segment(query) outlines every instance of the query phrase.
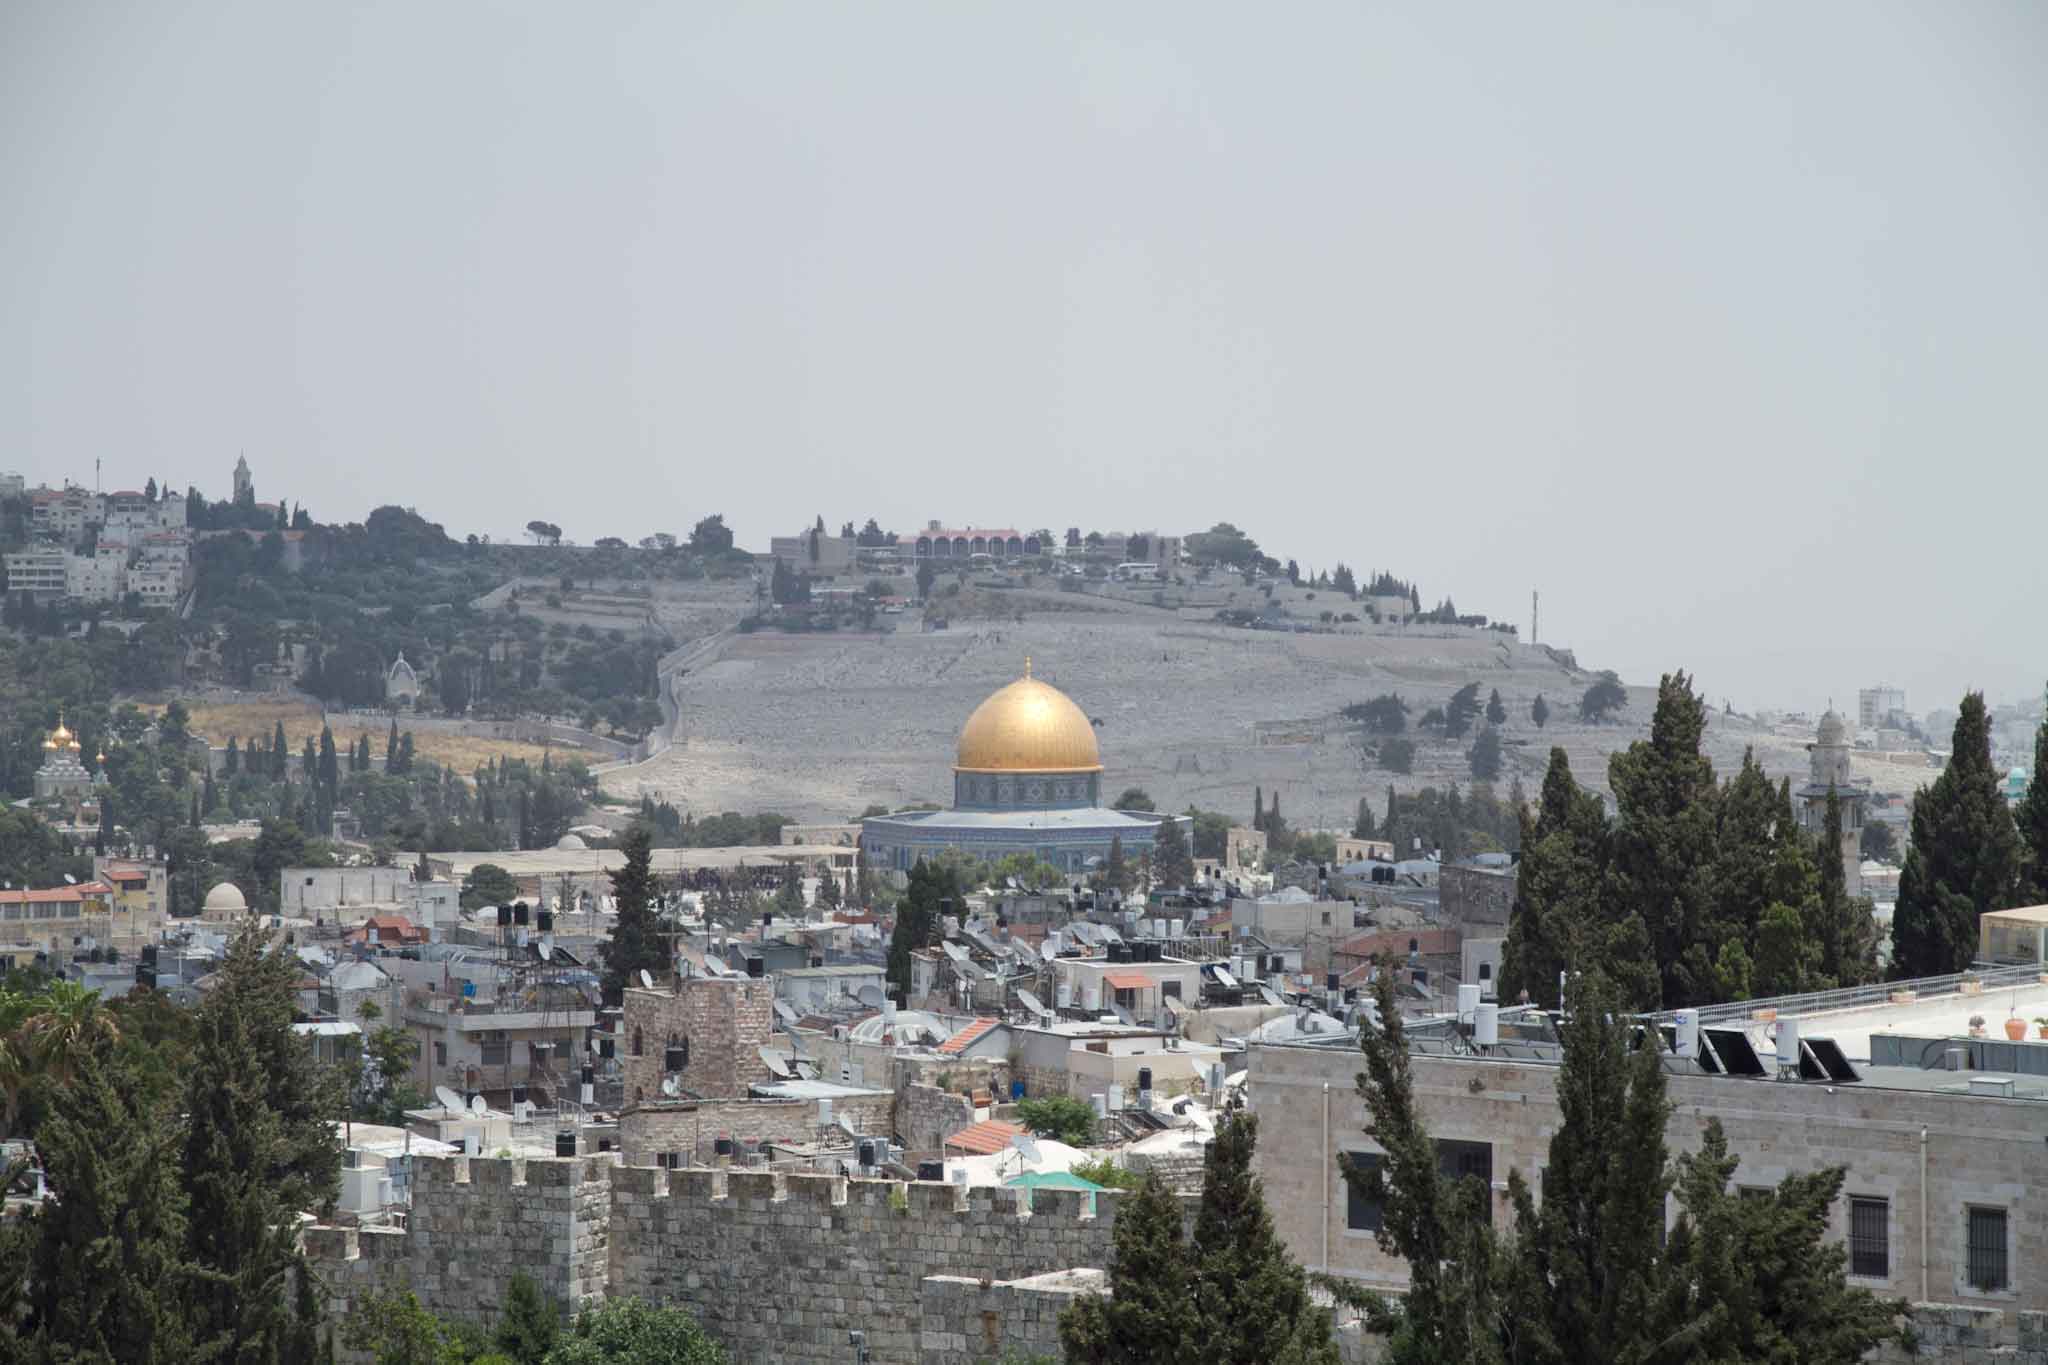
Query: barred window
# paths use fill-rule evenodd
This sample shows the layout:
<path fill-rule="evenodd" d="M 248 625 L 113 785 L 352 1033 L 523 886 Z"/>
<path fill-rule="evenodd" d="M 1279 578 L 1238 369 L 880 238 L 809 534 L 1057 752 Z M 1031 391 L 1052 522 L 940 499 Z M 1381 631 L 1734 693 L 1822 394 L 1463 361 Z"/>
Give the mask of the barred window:
<path fill-rule="evenodd" d="M 1889 1201 L 1880 1197 L 1852 1197 L 1849 1202 L 1850 1220 L 1849 1248 L 1851 1265 L 1850 1270 L 1853 1275 L 1880 1279 L 1889 1277 L 1889 1250 L 1888 1241 Z"/>
<path fill-rule="evenodd" d="M 2000 1292 L 2010 1288 L 2007 1246 L 2007 1212 L 2001 1208 L 1971 1207 L 1967 1211 L 1967 1279 L 1971 1287 L 1984 1292 Z"/>

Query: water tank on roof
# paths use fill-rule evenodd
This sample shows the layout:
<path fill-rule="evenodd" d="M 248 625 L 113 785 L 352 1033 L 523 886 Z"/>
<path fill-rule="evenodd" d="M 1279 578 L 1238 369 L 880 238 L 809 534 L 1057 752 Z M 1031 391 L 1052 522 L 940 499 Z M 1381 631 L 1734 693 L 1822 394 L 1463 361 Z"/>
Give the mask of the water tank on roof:
<path fill-rule="evenodd" d="M 1474 1041 L 1481 1046 L 1493 1046 L 1499 1043 L 1498 1004 L 1482 1004 L 1477 1006 L 1475 1014 Z"/>
<path fill-rule="evenodd" d="M 555 1153 L 557 1157 L 573 1157 L 577 1155 L 578 1139 L 576 1131 L 572 1129 L 560 1130 L 556 1137 Z"/>
<path fill-rule="evenodd" d="M 1674 1027 L 1674 1052 L 1680 1058 L 1693 1059 L 1699 1056 L 1699 1033 L 1700 1027 L 1698 1010 L 1687 1008 L 1676 1011 Z"/>
<path fill-rule="evenodd" d="M 1478 984 L 1461 984 L 1457 988 L 1457 1012 L 1460 1022 L 1472 1020 L 1482 998 Z"/>
<path fill-rule="evenodd" d="M 1797 1017 L 1781 1017 L 1776 1024 L 1776 1040 L 1777 1062 L 1780 1067 L 1797 1070 L 1800 1058 L 1799 1041 L 1799 1023 Z"/>
<path fill-rule="evenodd" d="M 751 978 L 760 978 L 764 976 L 765 966 L 764 959 L 757 956 L 749 956 L 746 960 L 746 975 Z"/>

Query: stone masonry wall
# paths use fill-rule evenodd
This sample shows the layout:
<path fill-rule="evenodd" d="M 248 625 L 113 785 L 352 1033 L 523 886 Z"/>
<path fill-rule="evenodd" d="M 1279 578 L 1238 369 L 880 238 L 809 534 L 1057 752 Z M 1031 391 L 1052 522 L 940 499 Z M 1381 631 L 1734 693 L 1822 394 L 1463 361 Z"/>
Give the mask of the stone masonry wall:
<path fill-rule="evenodd" d="M 447 1316 L 487 1323 L 494 1317 L 515 1272 L 531 1275 L 550 1299 L 574 1310 L 604 1296 L 609 1265 L 612 1156 L 550 1159 L 415 1157 L 413 1205 L 407 1230 L 315 1227 L 306 1232 L 306 1248 L 336 1316 L 345 1312 L 366 1292 L 385 1285 L 410 1288 L 427 1308 Z"/>
<path fill-rule="evenodd" d="M 898 1092 L 897 1131 L 907 1152 L 914 1158 L 919 1154 L 940 1152 L 945 1138 L 974 1122 L 974 1111 L 968 1097 L 948 1092 L 929 1085 L 913 1084 Z"/>
<path fill-rule="evenodd" d="M 783 1361 L 804 1365 L 834 1365 L 848 1358 L 848 1331 L 864 1330 L 874 1365 L 914 1365 L 921 1360 L 919 1317 L 923 1281 L 934 1274 L 1007 1281 L 1071 1267 L 1107 1265 L 1119 1191 L 1097 1193 L 1095 1215 L 1088 1215 L 1083 1192 L 840 1179 L 836 1177 L 622 1167 L 616 1170 L 610 1292 L 683 1305 L 727 1345 L 737 1363 Z"/>
<path fill-rule="evenodd" d="M 758 1051 L 770 1041 L 773 1024 L 773 978 L 695 976 L 682 979 L 673 990 L 630 988 L 623 995 L 621 1062 L 627 1104 L 659 1098 L 666 1064 L 664 1051 L 671 1036 L 688 1043 L 688 1062 L 679 1075 L 683 1089 L 704 1097 L 745 1096 L 750 1085 L 772 1079 Z"/>

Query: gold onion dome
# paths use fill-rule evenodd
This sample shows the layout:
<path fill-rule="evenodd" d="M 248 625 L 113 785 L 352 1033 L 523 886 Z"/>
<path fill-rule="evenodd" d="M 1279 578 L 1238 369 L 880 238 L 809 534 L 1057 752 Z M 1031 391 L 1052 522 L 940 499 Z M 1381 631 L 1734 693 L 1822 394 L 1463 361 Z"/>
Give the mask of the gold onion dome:
<path fill-rule="evenodd" d="M 976 708 L 962 729 L 958 744 L 956 770 L 969 772 L 1057 772 L 1100 771 L 1102 767 L 1093 725 L 1080 707 L 1058 689 L 1031 677 L 1027 660 L 1026 676 L 998 690 Z"/>

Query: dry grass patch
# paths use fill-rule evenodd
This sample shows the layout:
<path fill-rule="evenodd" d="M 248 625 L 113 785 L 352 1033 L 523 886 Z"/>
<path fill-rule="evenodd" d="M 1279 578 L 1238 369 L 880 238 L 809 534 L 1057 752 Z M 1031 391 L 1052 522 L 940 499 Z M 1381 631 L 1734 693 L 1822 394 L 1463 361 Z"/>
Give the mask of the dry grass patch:
<path fill-rule="evenodd" d="M 229 703 L 198 703 L 189 705 L 191 731 L 222 747 L 234 736 L 245 749 L 254 738 L 268 743 L 280 722 L 284 727 L 287 749 L 296 753 L 309 736 L 316 740 L 327 719 L 319 706 L 296 700 L 279 699 Z M 534 743 L 421 730 L 413 731 L 416 754 L 423 759 L 450 768 L 465 776 L 495 758 L 539 763 L 548 750 Z M 388 721 L 373 727 L 355 716 L 336 717 L 335 743 L 344 752 L 362 735 L 368 734 L 373 754 L 382 755 L 388 736 Z M 577 757 L 596 762 L 598 757 L 579 748 L 558 743 L 551 749 L 556 758 Z M 407 729 L 403 716 L 398 723 L 402 733 Z"/>

